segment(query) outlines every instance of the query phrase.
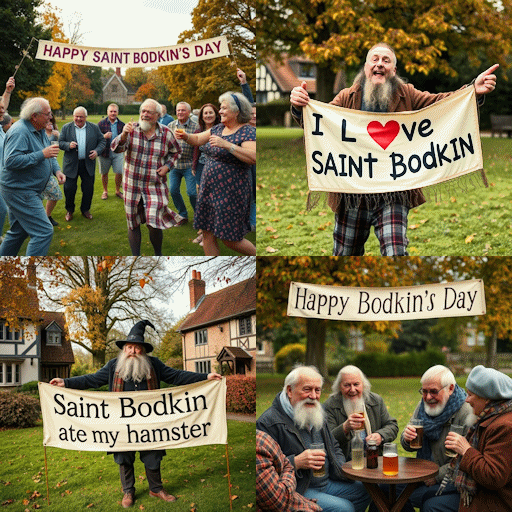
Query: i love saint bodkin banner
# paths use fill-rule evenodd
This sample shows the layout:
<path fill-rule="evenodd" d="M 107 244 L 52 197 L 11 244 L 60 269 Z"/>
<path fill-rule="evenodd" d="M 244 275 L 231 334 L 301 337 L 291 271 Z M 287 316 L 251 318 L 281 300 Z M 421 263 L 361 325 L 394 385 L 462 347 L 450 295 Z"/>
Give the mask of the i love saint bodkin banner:
<path fill-rule="evenodd" d="M 310 191 L 319 191 L 361 194 L 406 191 L 438 184 L 483 169 L 483 164 L 475 90 L 473 86 L 469 86 L 436 103 L 418 111 L 395 113 L 372 113 L 343 108 L 313 100 L 303 109 L 308 185 Z"/>
<path fill-rule="evenodd" d="M 43 421 L 43 445 L 72 450 L 97 451 L 136 451 L 154 449 L 179 448 L 215 444 L 227 444 L 226 397 L 226 380 L 203 381 L 188 385 L 148 391 L 128 392 L 103 392 L 75 390 L 38 382 Z"/>

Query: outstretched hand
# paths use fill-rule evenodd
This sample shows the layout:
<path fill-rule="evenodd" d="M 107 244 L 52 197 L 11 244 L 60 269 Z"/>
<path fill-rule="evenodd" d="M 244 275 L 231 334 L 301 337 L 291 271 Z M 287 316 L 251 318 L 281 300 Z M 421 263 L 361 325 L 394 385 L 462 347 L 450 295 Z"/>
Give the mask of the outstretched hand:
<path fill-rule="evenodd" d="M 290 99 L 291 104 L 296 107 L 302 107 L 306 106 L 309 102 L 309 95 L 307 91 L 307 84 L 304 80 L 300 86 L 293 88 L 291 92 Z"/>
<path fill-rule="evenodd" d="M 499 66 L 499 64 L 495 64 L 489 68 L 485 71 L 480 74 L 476 79 L 474 84 L 476 93 L 479 96 L 487 94 L 491 92 L 495 89 L 496 85 L 497 78 L 494 72 Z"/>

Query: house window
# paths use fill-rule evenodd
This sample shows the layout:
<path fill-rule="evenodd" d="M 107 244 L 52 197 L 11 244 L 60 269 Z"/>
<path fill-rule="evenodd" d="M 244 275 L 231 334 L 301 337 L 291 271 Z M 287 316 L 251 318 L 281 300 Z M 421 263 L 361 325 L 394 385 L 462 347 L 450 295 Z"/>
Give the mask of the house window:
<path fill-rule="evenodd" d="M 113 92 L 113 93 L 118 91 L 118 87 L 117 84 L 111 84 L 111 92 Z"/>
<path fill-rule="evenodd" d="M 21 329 L 11 329 L 8 325 L 3 322 L 0 322 L 0 341 L 19 341 L 21 338 Z"/>
<path fill-rule="evenodd" d="M 194 336 L 195 334 L 195 345 L 203 345 L 207 344 L 208 340 L 207 339 L 207 329 L 201 329 L 203 330 L 195 331 Z"/>
<path fill-rule="evenodd" d="M 300 63 L 299 66 L 299 78 L 315 78 L 316 76 L 316 68 L 315 64 L 311 63 Z"/>
<path fill-rule="evenodd" d="M 21 383 L 21 363 L 6 362 L 4 363 L 0 363 L 0 385 L 16 385 Z"/>
<path fill-rule="evenodd" d="M 239 331 L 240 335 L 244 335 L 251 334 L 252 332 L 252 326 L 251 317 L 249 316 L 250 317 L 245 317 L 240 319 L 239 322 Z"/>
<path fill-rule="evenodd" d="M 198 373 L 211 373 L 211 361 L 209 360 L 204 360 L 200 361 L 196 361 L 195 364 L 195 371 Z"/>
<path fill-rule="evenodd" d="M 47 345 L 61 345 L 61 333 L 56 331 L 47 331 Z"/>

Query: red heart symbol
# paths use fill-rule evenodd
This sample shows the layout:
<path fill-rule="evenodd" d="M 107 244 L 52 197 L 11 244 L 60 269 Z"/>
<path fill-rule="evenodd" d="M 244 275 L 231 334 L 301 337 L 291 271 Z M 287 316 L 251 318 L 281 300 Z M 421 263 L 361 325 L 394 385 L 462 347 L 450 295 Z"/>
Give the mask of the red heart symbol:
<path fill-rule="evenodd" d="M 389 145 L 396 137 L 400 130 L 400 126 L 398 122 L 392 120 L 387 122 L 384 127 L 379 121 L 373 121 L 369 123 L 367 127 L 367 131 L 374 141 L 378 144 L 385 150 Z"/>

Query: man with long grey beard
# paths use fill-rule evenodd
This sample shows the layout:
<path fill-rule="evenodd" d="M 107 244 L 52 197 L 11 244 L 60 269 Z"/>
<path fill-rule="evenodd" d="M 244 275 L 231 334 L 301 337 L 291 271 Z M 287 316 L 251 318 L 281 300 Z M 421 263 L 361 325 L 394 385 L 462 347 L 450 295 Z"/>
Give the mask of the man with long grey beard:
<path fill-rule="evenodd" d="M 344 479 L 342 468 L 345 458 L 337 442 L 329 431 L 320 401 L 323 379 L 316 368 L 311 366 L 298 366 L 291 371 L 286 378 L 282 392 L 278 393 L 271 406 L 257 419 L 257 428 L 269 434 L 279 445 L 282 451 L 294 468 L 297 482 L 297 492 L 309 499 L 315 500 L 324 512 L 363 512 L 371 499 L 360 482 L 349 482 Z M 324 450 L 313 447 L 318 443 L 323 443 Z"/>
<path fill-rule="evenodd" d="M 334 240 L 333 255 L 364 255 L 364 247 L 373 226 L 380 245 L 380 251 L 383 256 L 407 255 L 407 217 L 410 208 L 414 208 L 424 203 L 426 199 L 420 189 L 389 193 L 372 194 L 370 189 L 366 194 L 350 194 L 328 193 L 328 204 L 335 214 Z M 369 50 L 363 70 L 357 75 L 352 86 L 341 91 L 330 103 L 339 106 L 351 109 L 372 112 L 399 112 L 419 110 L 448 96 L 453 92 L 434 94 L 417 90 L 411 84 L 407 84 L 396 75 L 397 60 L 393 49 L 387 44 L 382 42 L 375 45 Z M 479 75 L 474 82 L 477 98 L 494 91 L 497 77 L 492 73 L 498 68 L 497 63 Z M 292 115 L 302 125 L 302 108 L 308 104 L 309 98 L 305 81 L 291 92 Z"/>
<path fill-rule="evenodd" d="M 51 379 L 50 384 L 75 389 L 97 388 L 109 384 L 109 391 L 140 391 L 160 388 L 160 382 L 176 385 L 184 385 L 205 380 L 217 380 L 223 378 L 218 373 L 196 373 L 174 369 L 167 366 L 157 358 L 146 355 L 154 349 L 151 344 L 144 341 L 145 326 L 155 327 L 147 319 L 139 322 L 133 327 L 125 340 L 116 341 L 116 345 L 122 350 L 117 359 L 110 360 L 107 364 L 96 373 L 64 379 L 58 378 Z M 162 457 L 166 454 L 165 450 L 147 450 L 139 452 L 140 458 L 144 465 L 150 491 L 150 496 L 159 498 L 167 502 L 176 501 L 176 497 L 166 492 L 163 488 L 160 469 Z M 120 476 L 124 494 L 121 503 L 124 509 L 133 506 L 135 499 L 135 475 L 134 470 L 135 452 L 114 452 L 114 460 L 119 466 Z"/>
<path fill-rule="evenodd" d="M 141 245 L 141 232 L 140 225 L 146 223 L 149 231 L 149 238 L 156 256 L 162 255 L 163 229 L 173 228 L 182 221 L 182 217 L 168 207 L 168 198 L 167 175 L 180 157 L 182 151 L 172 132 L 168 127 L 157 122 L 161 114 L 161 105 L 153 99 L 147 99 L 140 105 L 140 118 L 138 123 L 130 122 L 125 124 L 121 134 L 112 141 L 111 150 L 117 153 L 126 152 L 123 171 L 123 195 L 128 227 L 128 238 L 132 255 L 136 256 L 140 255 Z"/>

